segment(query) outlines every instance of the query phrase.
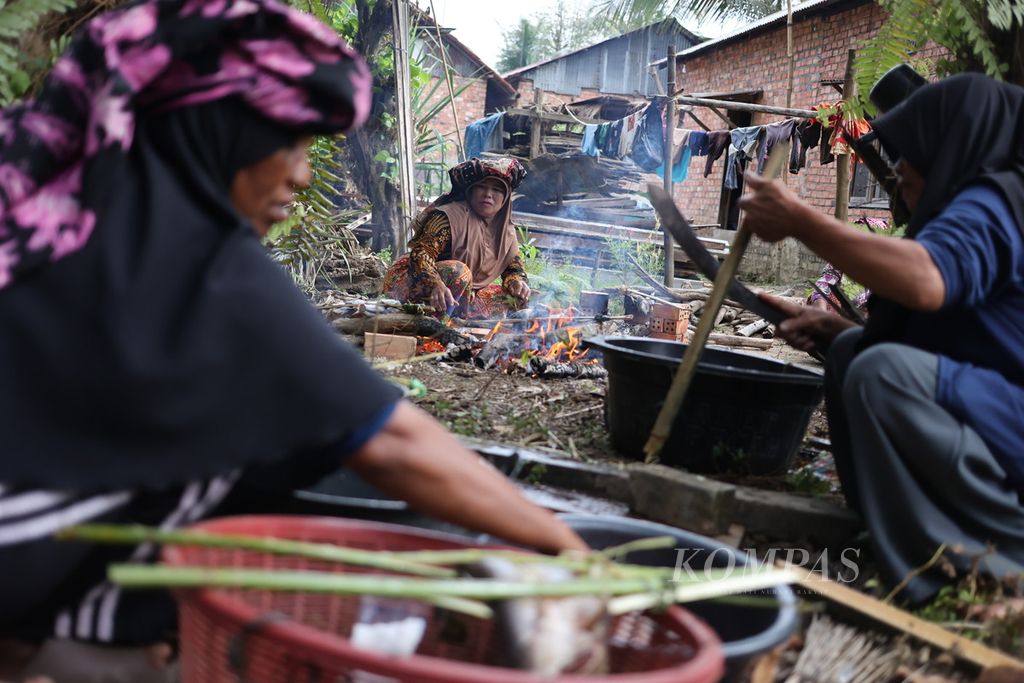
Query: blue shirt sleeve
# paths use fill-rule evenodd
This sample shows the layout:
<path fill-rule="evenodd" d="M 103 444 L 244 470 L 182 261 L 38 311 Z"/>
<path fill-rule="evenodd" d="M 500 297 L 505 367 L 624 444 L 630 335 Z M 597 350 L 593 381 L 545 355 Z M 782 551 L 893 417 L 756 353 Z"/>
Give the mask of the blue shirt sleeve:
<path fill-rule="evenodd" d="M 339 450 L 341 454 L 345 456 L 353 454 L 360 449 L 383 428 L 394 412 L 397 402 L 388 406 L 369 421 L 361 426 L 345 438 L 340 445 Z"/>
<path fill-rule="evenodd" d="M 986 185 L 975 185 L 963 191 L 934 219 L 926 224 L 915 239 L 927 249 L 943 277 L 946 289 L 945 308 L 971 308 L 989 299 L 992 295 L 1008 285 L 1018 281 L 1024 271 L 1024 241 L 1006 202 L 998 191 Z"/>

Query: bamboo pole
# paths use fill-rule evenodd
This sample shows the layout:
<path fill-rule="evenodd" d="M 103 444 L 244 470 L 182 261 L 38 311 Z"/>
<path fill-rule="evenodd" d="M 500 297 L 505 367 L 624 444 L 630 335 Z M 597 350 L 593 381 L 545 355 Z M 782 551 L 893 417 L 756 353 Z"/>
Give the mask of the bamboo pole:
<path fill-rule="evenodd" d="M 433 0 L 430 0 L 430 5 L 431 17 L 434 24 L 436 37 L 448 88 L 449 94 L 449 99 L 456 131 L 456 143 L 458 151 L 458 162 L 465 161 L 465 150 L 462 132 L 459 120 L 458 111 L 455 100 L 454 87 L 447 55 L 447 51 L 443 41 L 439 23 Z"/>
<path fill-rule="evenodd" d="M 816 115 L 816 111 L 771 106 L 740 102 L 683 96 L 676 96 L 676 101 L 680 104 L 691 105 L 712 108 L 716 107 L 728 110 L 770 114 L 787 117 L 806 118 L 812 118 Z"/>
<path fill-rule="evenodd" d="M 412 107 L 409 42 L 408 9 L 407 0 L 393 0 L 392 12 L 393 26 L 393 46 L 396 82 L 396 120 L 398 128 L 398 148 L 399 185 L 401 200 L 402 223 L 397 231 L 396 251 L 400 254 L 406 251 L 408 226 L 411 224 L 416 207 L 415 166 L 415 139 Z"/>
<path fill-rule="evenodd" d="M 669 97 L 667 105 L 664 141 L 664 166 L 663 183 L 665 191 L 669 196 L 673 196 L 673 167 L 674 135 L 676 122 L 675 105 L 675 98 Z M 671 233 L 663 225 L 664 269 L 664 286 L 671 288 L 675 281 L 674 245 Z M 674 94 L 676 85 L 675 72 L 675 45 L 669 45 L 667 49 L 666 75 L 667 81 L 667 92 Z"/>
<path fill-rule="evenodd" d="M 836 184 L 835 217 L 842 222 L 846 222 L 848 216 L 850 189 L 850 156 L 846 154 L 836 156 L 837 171 L 836 176 Z M 849 49 L 844 79 L 843 101 L 850 102 L 855 96 L 856 83 L 854 77 L 854 70 L 855 50 Z"/>
<path fill-rule="evenodd" d="M 646 462 L 655 462 L 671 432 L 673 424 L 685 398 L 704 347 L 713 329 L 718 312 L 725 299 L 731 282 L 737 270 L 751 235 L 743 220 L 736 232 L 728 256 L 716 276 L 712 291 L 702 309 L 697 329 L 687 348 L 644 449 Z M 789 155 L 789 145 L 785 143 L 776 145 L 769 157 L 764 170 L 765 178 L 775 178 L 781 170 Z"/>
<path fill-rule="evenodd" d="M 787 49 L 788 73 L 788 81 L 786 103 L 786 108 L 792 108 L 792 98 L 794 86 L 794 75 L 795 63 L 793 45 L 793 0 L 787 0 L 787 20 L 786 27 Z"/>

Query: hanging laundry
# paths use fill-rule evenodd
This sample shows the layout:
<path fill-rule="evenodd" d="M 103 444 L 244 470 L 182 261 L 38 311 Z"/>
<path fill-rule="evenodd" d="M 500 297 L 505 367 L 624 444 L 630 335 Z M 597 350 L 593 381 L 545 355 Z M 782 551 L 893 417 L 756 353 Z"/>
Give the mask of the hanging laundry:
<path fill-rule="evenodd" d="M 645 109 L 638 125 L 630 157 L 642 170 L 650 172 L 662 165 L 664 153 L 664 113 L 666 98 L 658 97 Z"/>
<path fill-rule="evenodd" d="M 708 133 L 704 131 L 695 131 L 690 131 L 689 140 L 689 144 L 692 156 L 707 156 L 709 151 L 710 141 L 710 137 Z"/>
<path fill-rule="evenodd" d="M 599 128 L 599 124 L 588 124 L 584 126 L 584 134 L 580 149 L 583 154 L 594 157 L 599 157 L 599 151 L 597 143 L 597 132 Z"/>
<path fill-rule="evenodd" d="M 855 140 L 865 135 L 871 131 L 871 126 L 866 120 L 862 119 L 844 120 L 838 122 L 834 129 L 829 142 L 832 146 L 832 152 L 835 156 L 843 154 L 850 155 L 856 159 L 856 157 L 850 144 L 850 140 Z"/>
<path fill-rule="evenodd" d="M 823 128 L 820 122 L 815 119 L 807 119 L 801 121 L 796 124 L 795 136 L 798 149 L 798 153 L 795 168 L 791 160 L 790 172 L 796 173 L 802 168 L 807 167 L 807 151 L 818 146 L 822 134 Z"/>
<path fill-rule="evenodd" d="M 788 142 L 791 144 L 790 151 L 790 167 L 794 166 L 797 152 L 796 145 L 792 144 L 797 120 L 791 118 L 764 126 L 765 132 L 764 153 L 758 158 L 757 173 L 762 173 L 768 155 L 777 144 Z"/>
<path fill-rule="evenodd" d="M 759 159 L 764 150 L 765 126 L 750 126 L 748 127 L 732 129 L 729 134 L 731 139 L 726 164 L 726 172 L 724 186 L 728 189 L 736 189 L 739 185 L 739 174 L 744 163 L 751 160 Z"/>
<path fill-rule="evenodd" d="M 504 113 L 499 112 L 473 122 L 467 126 L 465 133 L 465 151 L 467 160 L 478 156 L 482 153 L 488 151 L 500 151 L 504 149 L 503 138 L 503 123 Z"/>
<path fill-rule="evenodd" d="M 704 177 L 710 175 L 714 162 L 718 160 L 729 146 L 731 139 L 730 131 L 712 131 L 708 133 L 709 137 L 707 159 L 704 172 Z"/>
<path fill-rule="evenodd" d="M 620 139 L 618 153 L 618 158 L 622 159 L 627 158 L 633 145 L 638 128 L 638 124 L 640 120 L 640 113 L 632 113 L 623 120 L 623 131 Z"/>
<path fill-rule="evenodd" d="M 607 135 L 601 147 L 602 155 L 617 159 L 619 151 L 619 145 L 623 129 L 623 120 L 618 120 L 605 124 L 607 127 Z"/>
<path fill-rule="evenodd" d="M 692 154 L 692 150 L 690 144 L 690 136 L 693 131 L 684 130 L 679 143 L 673 156 L 672 167 L 672 179 L 674 183 L 680 183 L 687 179 L 688 169 Z M 662 163 L 653 173 L 661 177 L 664 177 L 664 163 Z"/>

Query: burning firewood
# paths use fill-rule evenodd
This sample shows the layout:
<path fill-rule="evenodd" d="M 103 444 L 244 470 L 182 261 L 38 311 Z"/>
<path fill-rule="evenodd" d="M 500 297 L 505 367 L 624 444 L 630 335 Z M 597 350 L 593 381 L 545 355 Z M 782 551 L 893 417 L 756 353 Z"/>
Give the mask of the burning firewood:
<path fill-rule="evenodd" d="M 607 370 L 601 365 L 593 360 L 585 362 L 581 361 L 574 361 L 562 362 L 550 360 L 543 357 L 534 356 L 530 359 L 529 364 L 531 372 L 539 377 L 548 379 L 555 378 L 602 379 L 607 377 Z"/>

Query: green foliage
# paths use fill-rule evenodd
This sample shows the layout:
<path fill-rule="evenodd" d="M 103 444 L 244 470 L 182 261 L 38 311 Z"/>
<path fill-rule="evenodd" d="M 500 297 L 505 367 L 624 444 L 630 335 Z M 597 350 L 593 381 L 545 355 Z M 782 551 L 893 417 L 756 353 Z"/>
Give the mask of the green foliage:
<path fill-rule="evenodd" d="M 940 76 L 965 71 L 979 71 L 998 79 L 1008 77 L 1018 83 L 1024 76 L 1024 46 L 1020 29 L 1024 26 L 1024 4 L 1017 0 L 878 0 L 889 13 L 889 17 L 874 37 L 865 41 L 859 49 L 855 63 L 855 77 L 858 87 L 858 97 L 847 107 L 850 116 L 876 113 L 868 98 L 869 89 L 888 69 L 900 63 L 908 63 L 926 75 L 932 66 L 914 58 L 915 53 L 930 40 L 948 49 L 953 59 L 942 60 L 934 66 Z M 1010 65 L 1018 65 L 1016 72 Z"/>
<path fill-rule="evenodd" d="M 529 236 L 528 229 L 524 226 L 515 226 L 518 234 L 519 254 L 525 271 L 530 275 L 540 274 L 547 265 L 541 260 L 539 248 L 536 245 L 535 240 Z"/>
<path fill-rule="evenodd" d="M 34 84 L 48 72 L 59 55 L 67 45 L 67 39 L 54 40 L 34 50 L 26 49 L 25 41 L 36 35 L 45 20 L 55 14 L 62 14 L 75 7 L 75 0 L 14 0 L 0 5 L 0 106 L 5 106 L 29 93 Z"/>
<path fill-rule="evenodd" d="M 663 249 L 657 245 L 637 243 L 622 240 L 608 239 L 605 243 L 605 249 L 610 255 L 612 260 L 618 269 L 625 275 L 635 274 L 634 260 L 649 274 L 656 277 L 664 271 L 664 260 Z"/>
<path fill-rule="evenodd" d="M 585 47 L 599 41 L 661 20 L 670 15 L 674 0 L 556 0 L 545 10 L 523 19 L 503 35 L 504 42 L 497 65 L 498 71 L 505 72 L 563 53 Z M 631 5 L 630 11 L 622 12 L 608 11 L 615 4 Z M 744 4 L 772 3 L 779 0 L 743 0 Z"/>
<path fill-rule="evenodd" d="M 794 492 L 806 494 L 814 496 L 823 496 L 831 493 L 832 487 L 830 482 L 816 475 L 812 468 L 808 467 L 804 467 L 788 473 L 785 477 L 785 481 Z"/>
<path fill-rule="evenodd" d="M 676 17 L 683 20 L 716 21 L 727 19 L 741 19 L 756 20 L 778 11 L 785 7 L 783 0 L 603 0 L 596 6 L 613 24 L 628 25 L 634 28 L 670 17 Z"/>
<path fill-rule="evenodd" d="M 544 58 L 541 54 L 540 32 L 537 22 L 523 17 L 518 25 L 503 34 L 504 44 L 499 54 L 496 68 L 501 72 L 506 72 L 532 63 Z"/>

